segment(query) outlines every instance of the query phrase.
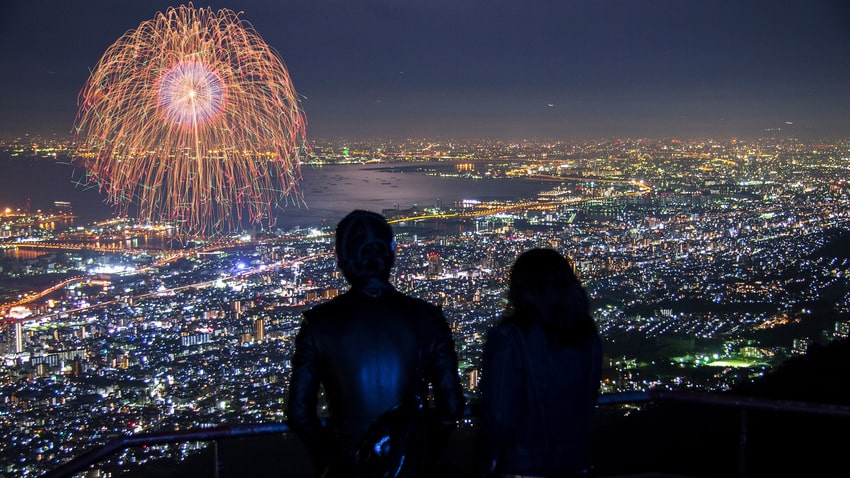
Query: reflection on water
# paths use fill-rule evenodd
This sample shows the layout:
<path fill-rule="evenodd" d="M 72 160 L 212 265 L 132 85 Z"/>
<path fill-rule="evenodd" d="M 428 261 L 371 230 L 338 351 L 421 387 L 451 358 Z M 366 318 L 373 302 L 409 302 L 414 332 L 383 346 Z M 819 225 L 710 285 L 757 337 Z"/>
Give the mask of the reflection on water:
<path fill-rule="evenodd" d="M 56 219 L 52 217 L 50 219 L 42 220 L 34 220 L 34 221 L 31 227 L 36 227 L 43 230 L 50 231 L 63 231 L 68 229 L 74 225 L 74 216 L 62 216 L 62 219 Z"/>
<path fill-rule="evenodd" d="M 51 254 L 52 253 L 44 250 L 37 250 L 26 248 L 9 248 L 7 249 L 0 249 L 0 258 L 16 260 L 33 260 L 43 256 Z"/>
<path fill-rule="evenodd" d="M 552 183 L 545 183 L 512 179 L 481 179 L 442 177 L 419 172 L 420 168 L 441 167 L 455 169 L 452 164 L 439 163 L 423 164 L 396 163 L 388 164 L 309 166 L 302 167 L 301 189 L 306 206 L 288 205 L 282 213 L 277 215 L 278 226 L 284 228 L 333 224 L 353 209 L 366 209 L 379 212 L 385 209 L 408 209 L 416 205 L 421 208 L 436 206 L 447 207 L 464 199 L 477 199 L 482 201 L 515 199 L 521 197 L 534 197 L 538 192 L 553 187 Z"/>
<path fill-rule="evenodd" d="M 39 247 L 38 243 L 20 244 L 11 244 L 6 248 L 0 248 L 0 259 L 7 259 L 19 261 L 31 260 L 59 252 L 66 252 L 73 251 L 78 247 L 80 251 L 86 251 L 94 253 L 126 250 L 133 249 L 141 249 L 149 251 L 166 250 L 185 247 L 185 244 L 168 237 L 154 234 L 136 235 L 132 237 L 87 237 L 84 233 L 76 237 L 72 234 L 59 234 L 59 241 L 64 246 L 59 249 L 52 247 L 49 242 Z"/>

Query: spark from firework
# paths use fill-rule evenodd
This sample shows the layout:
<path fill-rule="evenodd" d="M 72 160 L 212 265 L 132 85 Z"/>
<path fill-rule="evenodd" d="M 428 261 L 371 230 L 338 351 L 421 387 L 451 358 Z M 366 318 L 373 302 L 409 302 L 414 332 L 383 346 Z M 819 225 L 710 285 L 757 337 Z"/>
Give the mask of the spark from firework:
<path fill-rule="evenodd" d="M 288 72 L 278 54 L 260 38 L 252 26 L 230 10 L 195 9 L 191 3 L 161 12 L 120 37 L 102 56 L 79 95 L 79 111 L 74 125 L 77 142 L 75 161 L 85 169 L 88 184 L 98 187 L 118 212 L 126 215 L 136 212 L 140 220 L 173 223 L 181 235 L 214 236 L 240 225 L 245 214 L 252 223 L 274 222 L 274 210 L 289 203 L 303 204 L 298 187 L 301 160 L 307 152 L 306 121 Z"/>

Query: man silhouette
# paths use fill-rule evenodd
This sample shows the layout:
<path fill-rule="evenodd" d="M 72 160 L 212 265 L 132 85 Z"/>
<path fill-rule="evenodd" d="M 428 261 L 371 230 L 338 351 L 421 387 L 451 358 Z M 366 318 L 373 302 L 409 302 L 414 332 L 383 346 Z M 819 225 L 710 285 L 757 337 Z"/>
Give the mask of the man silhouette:
<path fill-rule="evenodd" d="M 434 428 L 443 432 L 435 434 L 446 438 L 463 411 L 464 403 L 457 370 L 457 358 L 450 330 L 440 308 L 400 293 L 388 281 L 395 258 L 395 244 L 392 229 L 381 215 L 369 211 L 355 210 L 340 221 L 336 230 L 336 262 L 351 287 L 344 294 L 304 312 L 293 358 L 288 409 L 289 425 L 306 445 L 321 476 L 353 476 L 354 455 L 365 433 L 379 416 L 418 393 L 425 393 L 423 382 L 432 384 L 435 418 Z M 329 409 L 327 423 L 323 425 L 317 413 L 318 397 L 322 386 Z M 417 468 L 402 476 L 420 476 L 422 471 Z M 422 462 L 424 457 L 409 456 L 409 462 Z M 439 449 L 441 444 L 432 444 L 428 448 Z"/>

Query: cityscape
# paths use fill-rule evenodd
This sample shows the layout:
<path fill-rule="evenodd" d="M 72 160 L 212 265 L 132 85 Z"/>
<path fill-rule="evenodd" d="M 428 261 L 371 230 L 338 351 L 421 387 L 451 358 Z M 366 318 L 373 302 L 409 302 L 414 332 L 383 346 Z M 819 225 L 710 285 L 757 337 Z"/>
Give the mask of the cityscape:
<path fill-rule="evenodd" d="M 532 247 L 551 247 L 569 256 L 592 299 L 593 312 L 604 341 L 603 393 L 655 390 L 723 391 L 767 374 L 788 358 L 805 353 L 809 345 L 845 338 L 850 334 L 850 255 L 847 248 L 850 225 L 850 139 L 805 140 L 773 135 L 750 139 L 611 139 L 588 141 L 311 140 L 312 150 L 301 169 L 331 170 L 340 187 L 383 188 L 389 206 L 380 208 L 397 233 L 398 259 L 391 279 L 398 289 L 442 306 L 453 332 L 468 401 L 475 402 L 484 335 L 503 311 L 507 272 L 517 254 Z M 299 225 L 253 226 L 208 240 L 174 240 L 174 225 L 108 215 L 86 223 L 72 198 L 56 199 L 49 208 L 33 209 L 24 197 L 0 206 L 0 307 L 1 475 L 36 476 L 90 449 L 130 434 L 205 428 L 227 424 L 284 422 L 292 344 L 302 311 L 345 290 L 345 282 L 333 263 L 333 226 L 346 210 Z M 5 138 L 1 148 L 4 170 L 28 162 L 36 172 L 68 161 L 69 139 L 25 137 Z M 447 190 L 482 181 L 501 193 L 447 201 L 451 195 L 435 190 L 432 199 L 409 204 L 393 197 L 410 178 L 425 178 Z M 107 465 L 118 471 L 164 456 L 184 458 L 198 451 L 200 444 L 127 450 Z M 304 201 L 322 194 L 323 183 L 309 183 L 305 172 Z"/>

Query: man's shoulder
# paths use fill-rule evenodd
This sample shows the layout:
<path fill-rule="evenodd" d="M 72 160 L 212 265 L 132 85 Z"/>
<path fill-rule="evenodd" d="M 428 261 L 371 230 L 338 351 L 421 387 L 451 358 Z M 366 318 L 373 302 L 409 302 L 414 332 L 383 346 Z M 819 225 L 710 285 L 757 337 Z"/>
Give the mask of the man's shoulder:
<path fill-rule="evenodd" d="M 408 307 L 419 311 L 420 315 L 428 317 L 443 317 L 442 308 L 423 299 L 405 294 L 398 291 L 394 291 L 395 300 L 406 305 Z"/>
<path fill-rule="evenodd" d="M 421 317 L 443 318 L 442 309 L 438 306 L 419 298 L 405 294 L 395 289 L 388 289 L 379 297 L 367 297 L 355 291 L 350 290 L 343 294 L 317 305 L 303 312 L 303 316 L 311 321 L 315 321 L 322 317 L 348 316 L 353 310 L 374 307 L 381 303 L 404 314 L 408 315 L 412 312 Z"/>
<path fill-rule="evenodd" d="M 330 315 L 334 315 L 340 311 L 345 311 L 350 305 L 351 299 L 350 291 L 343 294 L 316 305 L 304 311 L 302 315 L 306 318 L 315 320 L 316 318 Z"/>
<path fill-rule="evenodd" d="M 423 299 L 410 295 L 404 293 L 394 289 L 391 293 L 393 297 L 397 298 L 397 300 L 406 301 L 412 304 L 423 307 L 437 309 L 437 306 Z"/>

